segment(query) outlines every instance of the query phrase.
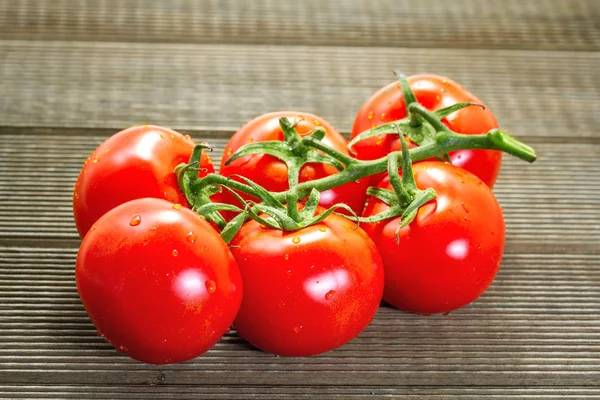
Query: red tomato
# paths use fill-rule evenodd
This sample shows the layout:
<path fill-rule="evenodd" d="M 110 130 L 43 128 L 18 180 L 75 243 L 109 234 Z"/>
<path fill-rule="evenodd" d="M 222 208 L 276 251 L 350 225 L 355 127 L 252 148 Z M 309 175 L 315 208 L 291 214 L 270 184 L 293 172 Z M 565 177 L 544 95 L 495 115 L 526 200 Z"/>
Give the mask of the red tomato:
<path fill-rule="evenodd" d="M 399 231 L 399 244 L 396 243 L 395 233 L 400 223 L 400 217 L 371 224 L 360 224 L 376 244 L 381 254 L 385 271 L 385 281 L 384 300 L 395 307 L 406 311 L 425 314 L 449 312 L 469 304 L 480 296 L 491 284 L 499 268 L 503 252 L 505 227 L 501 209 L 490 189 L 476 176 L 451 164 L 436 162 L 422 162 L 414 165 L 416 185 L 420 189 L 433 188 L 437 193 L 437 198 L 421 208 L 413 222 Z M 388 205 L 377 199 L 371 197 L 363 215 L 367 217 L 388 209 Z M 391 189 L 387 178 L 380 183 L 379 187 Z"/>
<path fill-rule="evenodd" d="M 78 291 L 86 310 L 99 332 L 120 351 L 140 361 L 157 364 L 180 362 L 194 358 L 210 349 L 230 327 L 241 304 L 242 286 L 240 272 L 226 244 L 208 223 L 190 210 L 161 199 L 146 198 L 131 201 L 116 207 L 99 219 L 82 242 L 76 262 L 76 279 Z"/>
<path fill-rule="evenodd" d="M 134 199 L 147 197 L 162 198 L 174 203 L 188 205 L 185 197 L 179 188 L 174 170 L 179 163 L 188 162 L 195 145 L 190 138 L 168 128 L 156 126 L 135 126 L 119 132 L 109 138 L 96 149 L 86 161 L 75 185 L 73 200 L 73 208 L 75 221 L 79 235 L 83 238 L 94 222 L 105 213 L 118 205 Z M 201 160 L 202 176 L 214 171 L 210 157 L 203 154 Z"/>
<path fill-rule="evenodd" d="M 294 232 L 286 232 L 264 227 L 253 221 L 247 222 L 231 243 L 231 250 L 239 265 L 244 285 L 244 296 L 240 310 L 234 323 L 239 335 L 258 348 L 271 353 L 286 356 L 305 356 L 319 354 L 341 346 L 355 337 L 370 323 L 380 304 L 383 287 L 383 270 L 380 257 L 375 246 L 362 229 L 356 227 L 354 223 L 338 215 L 331 215 L 322 222 Z"/>
<path fill-rule="evenodd" d="M 253 142 L 283 140 L 284 137 L 278 121 L 283 117 L 303 119 L 295 126 L 300 135 L 306 135 L 318 126 L 322 126 L 327 132 L 322 142 L 347 155 L 347 142 L 337 130 L 325 120 L 312 114 L 290 111 L 281 111 L 262 115 L 249 122 L 233 135 L 226 147 L 221 161 L 220 174 L 226 176 L 238 174 L 250 179 L 268 190 L 275 192 L 285 191 L 289 188 L 287 167 L 284 162 L 270 155 L 251 155 L 237 159 L 226 167 L 225 163 L 235 151 L 244 145 Z M 362 212 L 366 199 L 366 191 L 369 179 L 363 179 L 328 190 L 322 191 L 320 205 L 327 208 L 337 203 L 344 203 L 351 207 L 358 215 Z M 301 168 L 299 182 L 310 181 L 337 173 L 337 169 L 329 165 L 308 163 Z M 229 192 L 223 191 L 223 197 L 227 203 L 238 205 L 240 204 Z"/>
<path fill-rule="evenodd" d="M 406 117 L 406 108 L 399 82 L 393 82 L 372 95 L 361 107 L 355 119 L 351 134 L 352 138 L 369 129 Z M 436 110 L 447 107 L 460 102 L 470 102 L 483 104 L 483 102 L 456 82 L 444 77 L 436 75 L 416 75 L 408 78 L 409 83 L 419 103 L 431 110 Z M 498 151 L 484 150 L 461 150 L 449 153 L 452 163 L 475 174 L 489 186 L 493 186 L 500 170 L 502 153 Z M 497 121 L 489 108 L 470 106 L 462 109 L 448 116 L 442 120 L 447 127 L 456 132 L 467 134 L 481 134 L 498 127 Z M 354 146 L 358 159 L 374 159 L 382 157 L 390 152 L 401 149 L 400 139 L 393 135 L 382 135 L 359 142 Z"/>

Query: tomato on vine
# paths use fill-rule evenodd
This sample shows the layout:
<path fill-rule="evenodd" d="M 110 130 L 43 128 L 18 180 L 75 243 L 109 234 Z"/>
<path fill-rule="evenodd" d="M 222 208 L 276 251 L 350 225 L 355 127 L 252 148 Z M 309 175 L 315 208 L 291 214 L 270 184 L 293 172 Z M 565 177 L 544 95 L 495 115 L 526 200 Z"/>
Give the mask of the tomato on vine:
<path fill-rule="evenodd" d="M 168 128 L 148 125 L 128 128 L 111 136 L 92 152 L 81 171 L 75 185 L 73 197 L 73 209 L 75 222 L 80 236 L 84 237 L 95 221 L 112 208 L 133 199 L 148 197 L 161 198 L 171 202 L 187 205 L 186 199 L 179 188 L 174 170 L 177 165 L 188 161 L 194 148 L 194 143 L 191 138 Z M 203 153 L 198 168 L 201 177 L 215 171 L 210 158 Z"/>
<path fill-rule="evenodd" d="M 381 254 L 385 271 L 385 286 L 383 299 L 395 307 L 405 311 L 426 314 L 450 312 L 473 302 L 490 286 L 499 268 L 503 252 L 505 237 L 505 227 L 501 209 L 491 190 L 479 178 L 467 171 L 447 163 L 428 161 L 414 164 L 414 177 L 417 187 L 422 190 L 432 188 L 438 196 L 421 207 L 410 224 L 399 229 L 401 222 L 400 216 L 373 223 L 360 224 L 376 244 Z M 379 198 L 371 197 L 363 214 L 367 218 L 387 210 L 391 207 Z M 391 189 L 390 180 L 387 176 L 378 186 L 379 189 Z"/>
<path fill-rule="evenodd" d="M 187 208 L 161 199 L 145 198 L 124 203 L 109 211 L 96 222 L 83 240 L 77 257 L 75 274 L 78 292 L 85 308 L 96 328 L 118 350 L 137 360 L 155 364 L 182 362 L 196 357 L 210 349 L 229 328 L 240 306 L 242 297 L 242 282 L 238 267 L 226 244 L 212 227 L 202 218 Z"/>
<path fill-rule="evenodd" d="M 394 82 L 387 85 L 372 95 L 361 107 L 355 118 L 351 135 L 351 139 L 368 130 L 407 117 L 407 111 L 402 88 L 399 82 Z M 459 103 L 473 103 L 483 105 L 482 101 L 455 81 L 442 76 L 430 74 L 408 76 L 408 81 L 417 101 L 426 108 L 430 110 L 438 110 Z M 450 158 L 453 164 L 463 168 L 475 174 L 490 187 L 494 185 L 500 169 L 502 155 L 501 151 L 464 149 L 450 152 Z M 466 134 L 482 134 L 498 127 L 497 121 L 488 107 L 465 107 L 443 118 L 442 122 L 454 132 Z M 397 137 L 381 135 L 369 138 L 355 144 L 354 149 L 358 158 L 365 160 L 370 160 L 382 157 L 389 153 L 400 149 L 400 142 Z M 415 146 L 414 142 L 408 144 Z"/>
<path fill-rule="evenodd" d="M 262 226 L 256 221 L 246 222 L 231 243 L 232 252 L 239 265 L 244 285 L 244 296 L 240 310 L 234 324 L 239 335 L 261 350 L 283 356 L 302 356 L 315 355 L 337 348 L 357 336 L 371 322 L 380 304 L 383 287 L 383 270 L 379 254 L 373 243 L 362 229 L 356 227 L 355 223 L 333 213 L 317 224 L 288 232 Z"/>
<path fill-rule="evenodd" d="M 221 161 L 220 174 L 224 176 L 240 175 L 250 179 L 261 186 L 272 192 L 281 192 L 289 189 L 290 180 L 297 182 L 305 182 L 325 177 L 339 172 L 335 166 L 320 162 L 318 158 L 311 162 L 304 163 L 298 170 L 291 170 L 286 162 L 270 154 L 251 154 L 229 161 L 236 151 L 246 144 L 270 141 L 283 141 L 285 136 L 284 131 L 280 125 L 280 118 L 285 117 L 290 118 L 293 124 L 293 128 L 300 137 L 310 135 L 318 128 L 323 128 L 325 133 L 321 142 L 348 156 L 347 142 L 341 134 L 330 124 L 322 118 L 308 113 L 292 111 L 282 111 L 262 115 L 250 121 L 234 134 L 226 146 Z M 338 203 L 346 203 L 357 215 L 362 212 L 366 199 L 366 191 L 368 184 L 368 179 L 360 179 L 322 192 L 320 205 L 326 208 Z M 223 201 L 232 204 L 239 204 L 230 192 L 223 192 Z M 244 198 L 251 198 L 244 194 Z M 302 153 L 296 156 L 302 157 Z"/>

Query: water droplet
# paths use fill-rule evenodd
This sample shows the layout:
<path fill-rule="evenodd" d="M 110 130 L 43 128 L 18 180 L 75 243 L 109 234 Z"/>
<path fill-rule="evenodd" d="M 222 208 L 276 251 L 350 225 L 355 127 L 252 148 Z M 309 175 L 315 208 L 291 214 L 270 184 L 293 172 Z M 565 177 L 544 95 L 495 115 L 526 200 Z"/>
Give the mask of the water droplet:
<path fill-rule="evenodd" d="M 118 346 L 118 350 L 121 352 L 127 352 L 128 350 L 129 349 L 125 346 L 123 345 L 119 345 L 121 346 Z"/>
<path fill-rule="evenodd" d="M 335 290 L 331 290 L 329 291 L 325 294 L 325 298 L 326 300 L 330 300 L 336 292 Z"/>
<path fill-rule="evenodd" d="M 444 79 L 442 82 L 443 84 L 448 85 L 448 83 L 449 83 L 447 79 Z"/>
<path fill-rule="evenodd" d="M 482 250 L 482 246 L 480 245 L 478 245 L 478 250 Z"/>
<path fill-rule="evenodd" d="M 325 227 L 321 227 L 320 226 L 319 231 L 324 232 L 326 232 L 326 228 Z"/>
<path fill-rule="evenodd" d="M 105 151 L 105 153 L 109 153 L 110 151 L 110 150 L 108 147 Z"/>
<path fill-rule="evenodd" d="M 463 179 L 459 179 L 459 181 L 460 183 L 464 184 L 464 180 Z"/>
<path fill-rule="evenodd" d="M 74 193 L 74 198 L 77 199 L 79 199 L 79 196 L 77 192 Z"/>
<path fill-rule="evenodd" d="M 207 280 L 205 283 L 206 288 L 208 293 L 211 294 L 215 292 L 216 290 L 216 283 L 212 280 Z"/>
<path fill-rule="evenodd" d="M 175 204 L 173 204 L 172 208 L 176 210 L 179 210 L 181 208 L 181 204 L 177 203 Z"/>
<path fill-rule="evenodd" d="M 444 88 L 440 88 L 440 90 L 442 93 L 446 91 L 445 90 Z"/>
<path fill-rule="evenodd" d="M 376 145 L 378 145 L 378 146 L 382 144 L 383 143 L 383 139 L 381 138 L 380 138 L 376 141 Z"/>
<path fill-rule="evenodd" d="M 177 249 L 174 249 L 172 252 L 173 257 L 177 257 L 179 253 Z"/>
<path fill-rule="evenodd" d="M 193 231 L 192 233 L 191 230 L 187 235 L 186 237 L 187 241 L 193 244 L 196 240 L 196 236 Z"/>
<path fill-rule="evenodd" d="M 423 170 L 427 170 L 428 168 L 428 166 L 423 166 Z"/>
<path fill-rule="evenodd" d="M 385 113 L 381 113 L 380 118 L 381 121 L 384 121 L 385 119 L 386 113 L 384 112 Z"/>
<path fill-rule="evenodd" d="M 248 140 L 248 142 L 253 142 L 254 139 L 251 137 L 249 137 Z"/>
<path fill-rule="evenodd" d="M 204 245 L 203 247 L 204 251 L 208 251 L 209 249 L 207 245 Z"/>
<path fill-rule="evenodd" d="M 464 219 L 465 223 L 468 223 L 469 221 L 467 217 L 468 216 L 464 216 Z"/>
<path fill-rule="evenodd" d="M 140 215 L 137 214 L 133 216 L 129 223 L 131 227 L 132 226 L 136 226 L 140 225 L 141 221 L 141 219 Z"/>
<path fill-rule="evenodd" d="M 436 100 L 440 101 L 438 100 L 440 100 L 440 96 L 438 95 L 436 95 Z"/>
<path fill-rule="evenodd" d="M 293 238 L 292 241 L 294 244 L 298 244 L 301 240 L 301 238 L 297 236 Z"/>
<path fill-rule="evenodd" d="M 207 157 L 207 163 L 209 164 L 213 164 L 213 161 L 211 157 Z"/>
<path fill-rule="evenodd" d="M 376 128 L 376 124 L 374 123 L 372 123 L 371 128 L 372 129 Z"/>
<path fill-rule="evenodd" d="M 296 334 L 300 333 L 301 329 L 302 329 L 302 325 L 299 325 L 294 327 L 294 331 Z"/>
<path fill-rule="evenodd" d="M 458 160 L 462 159 L 462 155 L 460 153 L 457 157 L 457 159 L 460 159 Z"/>
<path fill-rule="evenodd" d="M 160 134 L 160 138 L 163 139 L 165 139 L 165 135 L 164 134 Z"/>
<path fill-rule="evenodd" d="M 314 120 L 313 122 L 315 126 L 320 126 L 321 124 L 321 122 L 317 120 Z"/>
<path fill-rule="evenodd" d="M 153 228 L 152 226 L 150 230 L 152 231 L 156 231 L 157 230 L 157 226 L 153 226 Z"/>
<path fill-rule="evenodd" d="M 467 207 L 464 203 L 465 202 L 461 202 L 461 205 L 465 212 L 468 213 L 470 212 Z"/>
<path fill-rule="evenodd" d="M 232 150 L 233 149 L 229 148 L 226 153 L 227 156 L 228 154 L 228 156 L 232 154 Z"/>
<path fill-rule="evenodd" d="M 87 165 L 90 160 L 90 157 L 89 157 L 84 161 L 84 165 Z"/>
<path fill-rule="evenodd" d="M 370 111 L 367 116 L 367 117 L 369 120 L 373 119 L 373 111 Z"/>
<path fill-rule="evenodd" d="M 184 139 L 187 140 L 191 140 L 192 139 L 190 135 L 184 135 Z"/>
<path fill-rule="evenodd" d="M 170 136 L 172 140 L 173 139 L 175 138 L 175 135 L 172 135 Z"/>
<path fill-rule="evenodd" d="M 145 129 L 149 129 L 148 125 L 144 125 L 143 128 Z"/>
<path fill-rule="evenodd" d="M 98 156 L 97 158 L 96 156 L 93 160 L 93 163 L 97 163 L 99 160 Z"/>
<path fill-rule="evenodd" d="M 92 232 L 93 231 L 97 229 L 97 228 L 95 225 L 91 227 Z"/>
<path fill-rule="evenodd" d="M 289 254 L 285 254 L 284 257 L 285 260 L 289 260 Z"/>

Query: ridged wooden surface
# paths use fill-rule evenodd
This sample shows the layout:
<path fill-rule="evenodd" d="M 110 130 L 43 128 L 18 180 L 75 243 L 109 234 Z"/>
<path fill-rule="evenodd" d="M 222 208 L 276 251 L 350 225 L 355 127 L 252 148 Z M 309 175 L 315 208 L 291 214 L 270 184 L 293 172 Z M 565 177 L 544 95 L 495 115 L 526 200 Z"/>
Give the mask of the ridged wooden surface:
<path fill-rule="evenodd" d="M 397 398 L 418 399 L 600 399 L 600 68 L 600 2 L 593 0 L 479 1 L 475 0 L 369 1 L 236 1 L 0 0 L 0 399 L 327 399 Z M 507 245 L 501 269 L 492 287 L 475 304 L 445 316 L 421 317 L 382 306 L 372 325 L 356 339 L 337 350 L 312 358 L 277 358 L 254 349 L 231 332 L 207 354 L 184 364 L 156 367 L 138 363 L 118 353 L 98 336 L 79 301 L 74 282 L 74 262 L 79 242 L 71 215 L 71 189 L 84 159 L 102 140 L 121 128 L 143 122 L 167 125 L 213 144 L 216 162 L 229 136 L 243 123 L 261 113 L 282 109 L 297 109 L 322 115 L 347 135 L 358 106 L 375 90 L 392 79 L 391 71 L 399 67 L 407 73 L 434 72 L 456 79 L 486 102 L 505 128 L 534 146 L 540 159 L 532 166 L 506 156 L 495 192 L 504 210 L 507 226 Z"/>

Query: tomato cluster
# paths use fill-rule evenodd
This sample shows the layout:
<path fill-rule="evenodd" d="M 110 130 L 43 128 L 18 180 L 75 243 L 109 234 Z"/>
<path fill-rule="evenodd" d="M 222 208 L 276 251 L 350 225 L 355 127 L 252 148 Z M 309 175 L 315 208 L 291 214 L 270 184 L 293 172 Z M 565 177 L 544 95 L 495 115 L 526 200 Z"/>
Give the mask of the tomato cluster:
<path fill-rule="evenodd" d="M 165 127 L 137 126 L 119 132 L 102 143 L 88 158 L 75 184 L 73 203 L 75 222 L 82 241 L 76 264 L 77 290 L 90 317 L 100 333 L 121 352 L 144 362 L 160 364 L 187 361 L 209 350 L 233 324 L 239 335 L 261 350 L 283 356 L 306 356 L 325 352 L 349 342 L 370 324 L 382 300 L 399 309 L 420 314 L 446 313 L 471 303 L 487 289 L 499 268 L 504 244 L 504 224 L 501 210 L 490 188 L 496 179 L 502 158 L 497 150 L 462 150 L 450 153 L 451 163 L 429 160 L 412 165 L 417 189 L 433 188 L 438 196 L 418 209 L 411 223 L 399 229 L 401 216 L 376 221 L 370 218 L 391 208 L 378 196 L 367 197 L 369 182 L 380 189 L 393 189 L 388 177 L 356 179 L 321 192 L 316 213 L 328 213 L 321 221 L 289 231 L 263 224 L 265 214 L 243 223 L 229 245 L 221 238 L 218 225 L 208 223 L 182 189 L 174 168 L 189 161 L 195 146 L 190 138 Z M 348 158 L 347 141 L 326 120 L 312 114 L 288 111 L 262 115 L 243 126 L 230 140 L 221 159 L 220 175 L 244 184 L 247 179 L 274 193 L 291 189 L 287 163 L 270 154 L 251 154 L 229 160 L 237 150 L 250 143 L 284 140 L 280 118 L 290 118 L 300 138 L 324 127 L 322 142 Z M 374 94 L 361 108 L 354 123 L 352 137 L 386 122 L 407 117 L 402 89 L 395 82 Z M 408 78 L 418 102 L 432 111 L 464 101 L 482 103 L 458 84 L 440 76 L 425 75 Z M 488 108 L 464 107 L 441 120 L 454 131 L 469 134 L 485 133 L 498 125 Z M 400 149 L 400 140 L 384 135 L 356 143 L 356 158 L 370 160 Z M 297 182 L 305 183 L 336 175 L 339 169 L 327 163 L 307 162 L 298 170 Z M 261 201 L 257 197 L 227 189 L 211 195 L 213 200 L 242 207 Z M 204 154 L 192 166 L 198 179 L 214 172 L 210 158 Z M 346 204 L 345 214 L 362 215 L 364 222 L 359 226 L 349 218 L 324 211 L 338 203 Z M 306 198 L 298 200 L 297 210 L 309 207 Z M 236 216 L 231 207 L 223 214 L 228 221 Z"/>

